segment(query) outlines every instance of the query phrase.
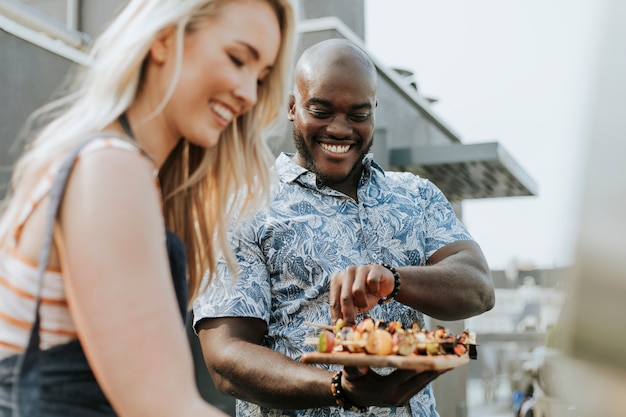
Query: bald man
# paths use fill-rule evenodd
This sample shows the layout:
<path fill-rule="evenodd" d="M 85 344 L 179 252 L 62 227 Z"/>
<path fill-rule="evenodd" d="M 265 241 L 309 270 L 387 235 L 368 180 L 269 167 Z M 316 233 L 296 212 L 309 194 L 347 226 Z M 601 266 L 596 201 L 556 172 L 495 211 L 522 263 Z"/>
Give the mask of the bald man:
<path fill-rule="evenodd" d="M 366 53 L 346 40 L 332 39 L 316 44 L 304 52 L 296 65 L 293 90 L 288 104 L 288 119 L 292 121 L 296 154 L 282 153 L 277 160 L 279 183 L 271 204 L 233 234 L 233 243 L 239 263 L 239 278 L 235 278 L 224 264 L 220 264 L 219 275 L 194 303 L 194 322 L 211 376 L 220 391 L 237 398 L 237 416 L 337 416 L 359 414 L 378 416 L 438 416 L 430 384 L 440 373 L 396 370 L 383 376 L 367 367 L 313 366 L 299 362 L 302 353 L 316 349 L 304 340 L 320 332 L 305 323 L 332 324 L 339 318 L 354 324 L 366 314 L 375 319 L 400 321 L 407 327 L 416 322 L 424 327 L 424 314 L 444 320 L 456 320 L 480 314 L 494 307 L 494 292 L 489 270 L 481 249 L 458 220 L 445 196 L 431 182 L 409 173 L 384 172 L 369 152 L 373 142 L 378 72 Z"/>

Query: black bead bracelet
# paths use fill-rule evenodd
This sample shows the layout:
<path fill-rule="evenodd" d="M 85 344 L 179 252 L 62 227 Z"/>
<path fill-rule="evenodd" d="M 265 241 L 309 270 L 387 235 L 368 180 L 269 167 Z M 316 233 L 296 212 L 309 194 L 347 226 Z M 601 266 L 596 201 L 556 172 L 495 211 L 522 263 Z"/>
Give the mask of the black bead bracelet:
<path fill-rule="evenodd" d="M 364 413 L 367 409 L 367 407 L 359 406 L 350 401 L 345 395 L 341 384 L 341 380 L 343 371 L 337 371 L 333 376 L 331 382 L 331 392 L 334 399 L 337 405 L 347 411 L 358 413 Z"/>
<path fill-rule="evenodd" d="M 383 305 L 388 303 L 394 300 L 397 295 L 401 285 L 399 273 L 397 271 L 393 266 L 384 263 L 380 263 L 380 265 L 391 271 L 394 277 L 394 286 L 392 292 L 387 296 L 380 298 L 378 302 L 379 305 Z"/>

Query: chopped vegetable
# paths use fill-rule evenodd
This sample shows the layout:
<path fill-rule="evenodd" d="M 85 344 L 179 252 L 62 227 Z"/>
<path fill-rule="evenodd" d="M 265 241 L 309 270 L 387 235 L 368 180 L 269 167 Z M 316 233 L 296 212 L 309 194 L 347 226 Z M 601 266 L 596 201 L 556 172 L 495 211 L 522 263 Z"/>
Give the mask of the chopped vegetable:
<path fill-rule="evenodd" d="M 395 321 L 387 322 L 368 318 L 363 319 L 358 325 L 348 325 L 342 320 L 338 320 L 334 326 L 317 325 L 325 329 L 319 335 L 317 352 L 326 353 L 346 351 L 353 353 L 365 353 L 373 355 L 426 355 L 430 356 L 443 355 L 454 355 L 461 356 L 468 354 L 471 359 L 477 359 L 476 342 L 476 334 L 467 330 L 457 336 L 443 326 L 438 326 L 434 331 L 429 331 L 415 323 L 409 328 L 404 329 L 400 322 Z"/>

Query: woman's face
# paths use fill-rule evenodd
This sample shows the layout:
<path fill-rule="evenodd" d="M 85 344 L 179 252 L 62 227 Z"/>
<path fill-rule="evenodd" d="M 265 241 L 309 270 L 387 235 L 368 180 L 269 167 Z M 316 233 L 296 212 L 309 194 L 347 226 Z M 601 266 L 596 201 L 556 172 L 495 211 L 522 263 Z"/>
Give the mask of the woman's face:
<path fill-rule="evenodd" d="M 217 14 L 201 24 L 185 37 L 181 74 L 175 90 L 163 113 L 165 128 L 173 134 L 172 141 L 183 137 L 193 144 L 207 148 L 216 146 L 223 130 L 237 117 L 250 110 L 257 100 L 257 90 L 268 74 L 277 57 L 281 39 L 279 23 L 274 11 L 266 1 L 252 0 L 235 0 L 223 3 Z M 168 57 L 163 62 L 161 89 L 167 89 L 168 74 L 170 82 L 175 66 L 175 37 L 173 32 L 162 41 Z"/>

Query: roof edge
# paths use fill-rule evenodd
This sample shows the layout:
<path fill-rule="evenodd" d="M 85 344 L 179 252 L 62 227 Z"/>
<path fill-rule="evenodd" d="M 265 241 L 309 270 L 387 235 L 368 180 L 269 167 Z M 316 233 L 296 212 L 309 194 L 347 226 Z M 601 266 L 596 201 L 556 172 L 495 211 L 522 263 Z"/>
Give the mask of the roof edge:
<path fill-rule="evenodd" d="M 302 33 L 317 32 L 328 30 L 335 30 L 346 39 L 352 42 L 368 53 L 380 74 L 389 81 L 434 124 L 454 142 L 461 143 L 461 136 L 456 132 L 435 113 L 430 108 L 430 104 L 427 99 L 421 96 L 411 87 L 406 84 L 405 80 L 392 69 L 388 67 L 371 54 L 363 40 L 345 24 L 342 20 L 335 16 L 329 16 L 315 19 L 309 19 L 298 22 L 298 32 Z"/>

